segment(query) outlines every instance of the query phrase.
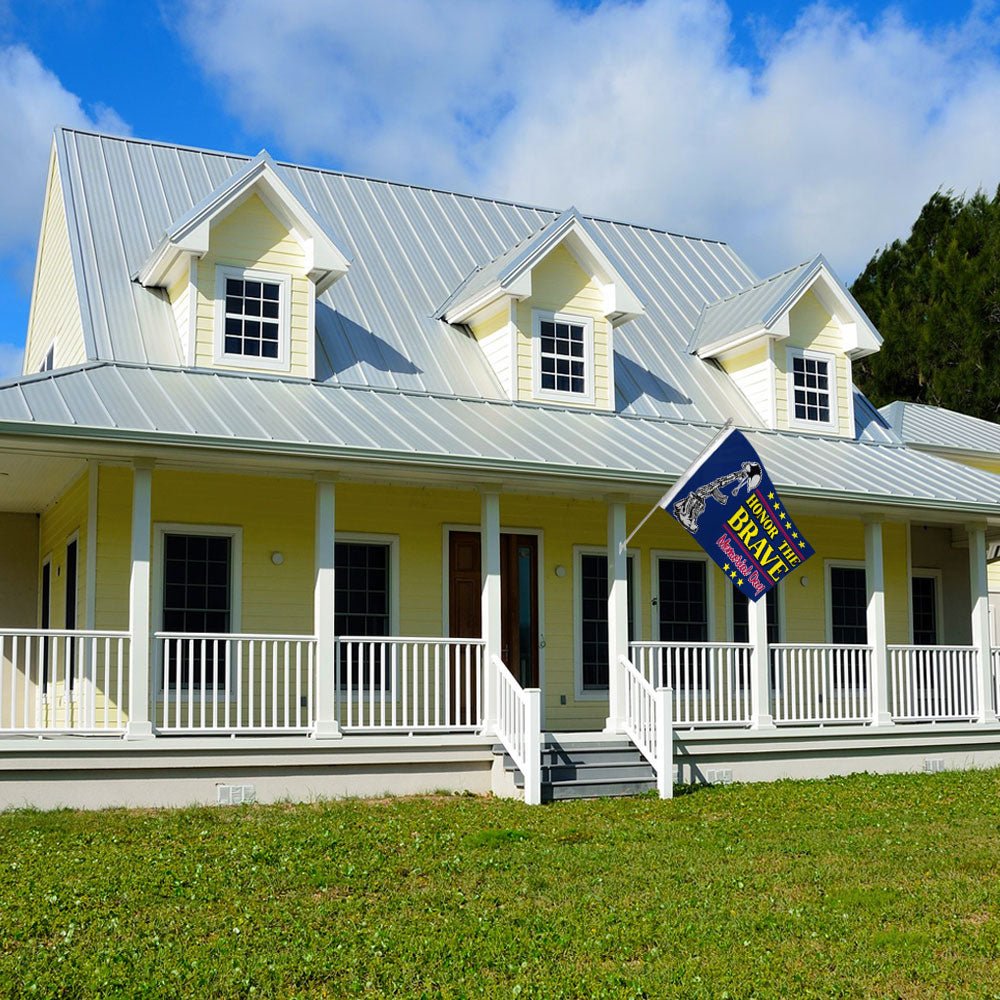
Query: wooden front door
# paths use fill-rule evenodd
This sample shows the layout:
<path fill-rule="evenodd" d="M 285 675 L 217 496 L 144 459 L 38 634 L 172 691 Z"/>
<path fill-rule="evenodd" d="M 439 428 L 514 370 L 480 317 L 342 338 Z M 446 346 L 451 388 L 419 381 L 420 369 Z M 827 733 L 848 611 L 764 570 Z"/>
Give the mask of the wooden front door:
<path fill-rule="evenodd" d="M 537 536 L 502 533 L 501 538 L 501 659 L 524 687 L 537 687 L 539 682 L 538 561 Z M 482 633 L 481 604 L 481 544 L 479 532 L 450 532 L 449 582 L 449 613 L 450 633 L 451 637 L 479 637 Z"/>

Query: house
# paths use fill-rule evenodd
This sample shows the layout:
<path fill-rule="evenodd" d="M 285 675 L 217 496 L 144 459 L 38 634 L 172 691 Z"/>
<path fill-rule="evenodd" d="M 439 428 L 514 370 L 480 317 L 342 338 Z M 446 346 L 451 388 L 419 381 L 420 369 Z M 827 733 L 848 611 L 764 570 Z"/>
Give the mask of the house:
<path fill-rule="evenodd" d="M 550 797 L 655 788 L 668 796 L 672 784 L 1000 763 L 995 662 L 989 635 L 987 555 L 1000 530 L 1000 477 L 911 446 L 853 385 L 852 362 L 880 349 L 876 331 L 822 256 L 761 280 L 728 245 L 636 225 L 277 162 L 60 128 L 54 136 L 22 374 L 0 387 L 0 805 L 162 804 L 450 789 Z M 765 601 L 748 605 L 673 519 L 658 511 L 623 549 L 630 531 L 730 418 L 746 432 L 817 553 Z"/>

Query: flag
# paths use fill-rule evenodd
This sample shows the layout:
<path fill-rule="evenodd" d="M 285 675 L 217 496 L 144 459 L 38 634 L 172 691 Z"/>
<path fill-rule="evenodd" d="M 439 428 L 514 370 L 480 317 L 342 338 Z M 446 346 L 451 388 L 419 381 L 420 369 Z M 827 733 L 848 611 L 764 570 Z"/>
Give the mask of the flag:
<path fill-rule="evenodd" d="M 779 582 L 814 554 L 814 550 L 791 518 L 756 452 L 744 435 L 731 427 L 694 464 L 661 500 L 659 506 L 671 513 L 720 567 L 732 584 L 752 601 L 757 601 Z"/>

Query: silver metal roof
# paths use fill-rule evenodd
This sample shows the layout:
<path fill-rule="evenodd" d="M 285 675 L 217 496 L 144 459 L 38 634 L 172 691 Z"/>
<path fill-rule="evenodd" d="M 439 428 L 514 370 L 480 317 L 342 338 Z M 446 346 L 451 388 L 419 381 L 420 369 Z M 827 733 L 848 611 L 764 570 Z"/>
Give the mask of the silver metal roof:
<path fill-rule="evenodd" d="M 376 459 L 444 470 L 466 469 L 483 476 L 495 473 L 582 479 L 665 488 L 690 464 L 718 430 L 717 426 L 514 403 L 229 373 L 105 363 L 92 364 L 0 383 L 0 432 L 164 445 L 213 447 L 337 459 Z M 853 499 L 897 506 L 995 513 L 1000 499 L 1000 477 L 904 447 L 750 429 L 747 433 L 776 483 L 789 494 L 827 499 Z"/>
<path fill-rule="evenodd" d="M 906 444 L 918 447 L 971 453 L 1000 461 L 1000 425 L 951 410 L 931 405 L 900 401 L 896 401 L 881 408 L 880 412 L 893 429 Z"/>
<path fill-rule="evenodd" d="M 701 349 L 724 342 L 728 338 L 753 328 L 768 327 L 786 310 L 804 286 L 824 264 L 821 256 L 769 277 L 724 299 L 704 306 L 689 343 L 689 352 L 694 353 Z"/>
<path fill-rule="evenodd" d="M 276 169 L 295 194 L 353 261 L 349 272 L 319 298 L 316 309 L 318 378 L 333 383 L 499 398 L 503 393 L 479 346 L 464 329 L 436 319 L 436 310 L 476 268 L 483 268 L 559 216 L 556 211 L 280 163 Z M 56 150 L 62 172 L 89 359 L 170 365 L 183 363 L 164 292 L 144 288 L 129 280 L 170 228 L 248 163 L 250 158 L 64 129 L 56 133 Z M 645 315 L 620 325 L 614 335 L 617 408 L 621 412 L 696 421 L 721 421 L 731 416 L 752 427 L 759 419 L 723 373 L 688 354 L 686 347 L 703 306 L 755 283 L 756 275 L 727 245 L 590 217 L 585 223 L 645 308 Z"/>

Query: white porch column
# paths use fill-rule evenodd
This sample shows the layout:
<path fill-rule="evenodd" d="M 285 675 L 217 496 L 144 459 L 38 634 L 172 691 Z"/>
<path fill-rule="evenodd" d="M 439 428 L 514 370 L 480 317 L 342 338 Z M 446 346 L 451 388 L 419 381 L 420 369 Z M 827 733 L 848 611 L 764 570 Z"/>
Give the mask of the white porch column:
<path fill-rule="evenodd" d="M 973 644 L 977 651 L 979 666 L 977 674 L 978 722 L 988 724 L 998 722 L 997 713 L 993 704 L 992 654 L 989 619 L 989 599 L 985 526 L 971 524 L 968 528 L 972 612 L 972 628 Z"/>
<path fill-rule="evenodd" d="M 770 691 L 770 663 L 767 627 L 767 601 L 766 596 L 756 601 L 748 601 L 748 636 L 751 647 L 751 688 L 752 692 L 751 713 L 751 729 L 768 729 L 775 728 L 771 710 Z"/>
<path fill-rule="evenodd" d="M 606 731 L 612 733 L 624 733 L 625 678 L 619 664 L 620 657 L 629 655 L 628 636 L 628 616 L 627 555 L 624 545 L 626 537 L 626 508 L 624 502 L 616 498 L 608 498 L 607 538 L 608 590 L 608 653 L 609 713 L 606 724 Z"/>
<path fill-rule="evenodd" d="M 151 618 L 150 583 L 152 463 L 136 462 L 133 466 L 133 487 L 131 533 L 131 566 L 129 596 L 129 629 L 130 635 L 128 717 L 125 734 L 127 740 L 151 739 L 153 735 L 150 713 Z"/>
<path fill-rule="evenodd" d="M 485 732 L 495 731 L 497 720 L 497 701 L 498 697 L 497 678 L 493 665 L 493 657 L 501 657 L 501 593 L 500 500 L 499 491 L 493 488 L 485 488 L 481 495 L 481 617 L 482 637 L 485 642 L 485 657 L 484 670 L 485 686 L 483 703 L 484 727 Z"/>
<path fill-rule="evenodd" d="M 875 726 L 885 726 L 893 724 L 889 708 L 888 691 L 888 656 L 885 614 L 885 591 L 882 523 L 880 519 L 866 519 L 864 526 L 867 603 L 867 628 L 868 644 L 872 649 L 870 682 L 872 721 Z"/>
<path fill-rule="evenodd" d="M 314 605 L 314 630 L 317 638 L 316 653 L 316 717 L 313 735 L 316 739 L 337 738 L 342 735 L 336 716 L 337 655 L 335 637 L 335 477 L 317 477 L 316 486 Z"/>

